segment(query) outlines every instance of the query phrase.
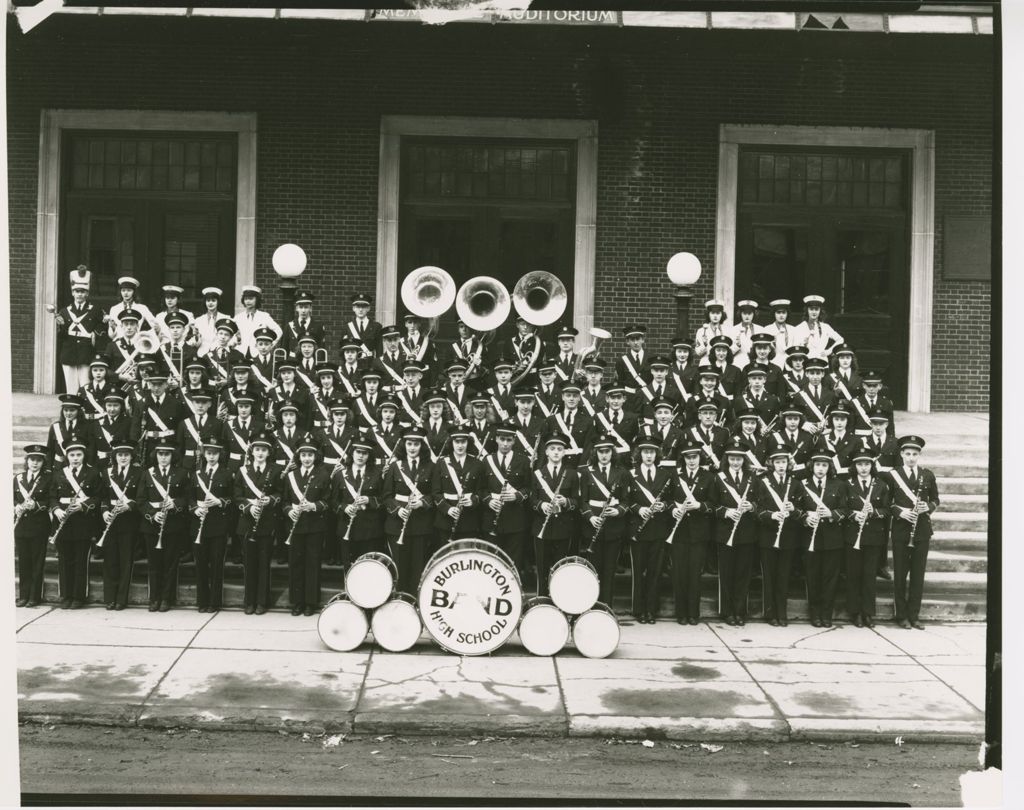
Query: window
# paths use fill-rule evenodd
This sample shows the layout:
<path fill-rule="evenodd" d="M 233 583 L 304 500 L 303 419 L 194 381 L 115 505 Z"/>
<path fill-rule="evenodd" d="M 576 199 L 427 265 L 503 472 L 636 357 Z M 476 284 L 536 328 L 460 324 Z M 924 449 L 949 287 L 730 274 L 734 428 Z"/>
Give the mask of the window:
<path fill-rule="evenodd" d="M 184 298 L 189 299 L 197 298 L 199 289 L 207 282 L 197 283 L 199 279 L 207 279 L 216 273 L 217 215 L 203 213 L 191 214 L 169 214 L 165 216 L 165 234 L 163 256 L 163 284 L 176 284 L 184 289 Z"/>
<path fill-rule="evenodd" d="M 233 138 L 202 137 L 190 136 L 185 138 L 155 137 L 124 137 L 85 134 L 72 136 L 70 190 L 207 192 L 233 193 L 235 184 L 235 146 Z"/>

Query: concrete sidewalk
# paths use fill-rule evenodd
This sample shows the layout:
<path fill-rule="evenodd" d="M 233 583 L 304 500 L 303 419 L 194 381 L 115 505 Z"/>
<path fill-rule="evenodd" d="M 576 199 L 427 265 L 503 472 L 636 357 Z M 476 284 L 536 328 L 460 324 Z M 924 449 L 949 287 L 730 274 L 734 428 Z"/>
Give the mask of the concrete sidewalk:
<path fill-rule="evenodd" d="M 873 630 L 842 626 L 821 630 L 802 623 L 780 629 L 756 622 L 741 628 L 718 623 L 685 626 L 663 621 L 651 626 L 623 622 L 621 644 L 608 660 L 585 659 L 569 647 L 554 658 L 532 657 L 515 641 L 490 657 L 462 658 L 445 653 L 425 639 L 407 654 L 386 653 L 368 641 L 354 653 L 334 653 L 321 645 L 315 619 L 273 612 L 257 618 L 230 610 L 211 615 L 181 610 L 156 615 L 140 609 L 114 613 L 98 608 L 71 611 L 18 608 L 19 707 L 22 720 L 161 727 L 271 728 L 317 732 L 662 737 L 705 741 L 737 738 L 847 740 L 902 736 L 909 740 L 978 741 L 983 737 L 985 626 L 977 623 L 928 625 L 923 632 L 879 625 Z"/>

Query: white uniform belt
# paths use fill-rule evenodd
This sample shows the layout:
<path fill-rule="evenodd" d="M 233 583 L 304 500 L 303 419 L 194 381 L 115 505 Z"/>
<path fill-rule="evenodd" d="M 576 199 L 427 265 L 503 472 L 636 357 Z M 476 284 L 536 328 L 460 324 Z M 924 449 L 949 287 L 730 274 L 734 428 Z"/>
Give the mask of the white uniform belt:
<path fill-rule="evenodd" d="M 612 499 L 612 503 L 606 502 L 603 498 L 598 500 L 589 500 L 588 502 L 589 506 L 593 507 L 597 507 L 614 506 L 615 499 Z"/>
<path fill-rule="evenodd" d="M 97 450 L 96 453 L 97 457 L 103 459 L 107 458 L 108 454 L 108 452 L 107 451 Z"/>
<path fill-rule="evenodd" d="M 678 463 L 674 460 L 668 459 L 664 459 L 659 462 L 659 467 L 676 467 Z"/>
<path fill-rule="evenodd" d="M 443 493 L 443 497 L 447 500 L 455 502 L 459 500 L 460 496 L 456 493 Z"/>
<path fill-rule="evenodd" d="M 186 457 L 190 457 L 195 456 L 195 451 L 194 449 L 192 450 L 186 450 L 185 449 L 184 454 Z"/>
<path fill-rule="evenodd" d="M 410 499 L 408 495 L 397 494 L 393 495 L 395 500 L 400 503 L 407 503 Z"/>
<path fill-rule="evenodd" d="M 62 504 L 70 504 L 74 499 L 75 498 L 69 497 L 63 497 L 58 500 Z"/>
<path fill-rule="evenodd" d="M 494 492 L 490 493 L 490 497 L 493 499 L 500 499 L 501 495 L 500 491 L 496 492 Z"/>
<path fill-rule="evenodd" d="M 229 458 L 232 460 L 241 460 L 242 456 L 242 454 L 238 453 L 229 453 Z"/>
<path fill-rule="evenodd" d="M 327 464 L 331 464 L 334 465 L 336 464 L 341 460 L 337 457 L 324 457 L 323 462 Z"/>
<path fill-rule="evenodd" d="M 160 508 L 163 502 L 161 501 L 152 501 L 148 504 L 153 508 Z"/>

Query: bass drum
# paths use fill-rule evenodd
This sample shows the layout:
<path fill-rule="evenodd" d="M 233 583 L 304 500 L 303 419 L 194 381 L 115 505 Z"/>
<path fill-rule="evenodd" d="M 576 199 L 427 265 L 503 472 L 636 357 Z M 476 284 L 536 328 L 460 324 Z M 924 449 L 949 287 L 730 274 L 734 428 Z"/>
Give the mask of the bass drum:
<path fill-rule="evenodd" d="M 554 603 L 550 597 L 538 596 L 525 601 L 518 631 L 523 646 L 531 653 L 540 656 L 551 656 L 561 651 L 569 640 L 570 625 L 567 617 Z"/>
<path fill-rule="evenodd" d="M 570 556 L 562 559 L 552 567 L 549 582 L 549 590 L 553 601 L 559 609 L 570 615 L 579 615 L 592 608 L 599 598 L 600 586 L 596 568 L 585 558 L 578 556 Z"/>
<path fill-rule="evenodd" d="M 351 601 L 344 592 L 334 596 L 322 610 L 317 620 L 317 631 L 322 642 L 331 650 L 343 652 L 351 651 L 360 646 L 366 638 L 369 628 L 366 612 Z"/>
<path fill-rule="evenodd" d="M 397 566 L 389 556 L 380 552 L 369 552 L 358 557 L 351 565 L 345 576 L 345 590 L 352 602 L 362 608 L 373 609 L 382 605 L 392 596 L 397 578 Z"/>
<path fill-rule="evenodd" d="M 604 658 L 614 652 L 620 640 L 620 630 L 619 623 L 612 610 L 608 605 L 598 602 L 590 609 L 584 612 L 575 619 L 572 630 L 574 645 L 581 654 L 589 658 Z"/>
<path fill-rule="evenodd" d="M 371 629 L 375 640 L 383 649 L 393 652 L 402 652 L 411 648 L 420 638 L 422 625 L 414 596 L 399 591 L 388 601 L 374 611 L 371 620 Z"/>

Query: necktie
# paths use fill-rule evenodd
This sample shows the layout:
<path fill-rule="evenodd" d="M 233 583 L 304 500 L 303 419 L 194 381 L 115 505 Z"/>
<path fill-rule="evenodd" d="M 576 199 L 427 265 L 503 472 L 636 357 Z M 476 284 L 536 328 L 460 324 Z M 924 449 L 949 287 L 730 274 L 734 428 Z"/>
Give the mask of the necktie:
<path fill-rule="evenodd" d="M 812 387 L 812 394 L 815 399 L 818 399 L 820 395 L 819 390 L 819 386 L 816 385 Z"/>
<path fill-rule="evenodd" d="M 254 466 L 254 470 L 256 474 L 257 475 L 261 475 L 263 471 L 263 470 L 262 466 Z"/>
<path fill-rule="evenodd" d="M 508 459 L 508 453 L 502 455 L 502 460 L 501 465 L 503 470 L 507 472 L 509 464 Z"/>
<path fill-rule="evenodd" d="M 73 468 L 73 475 L 75 480 L 77 481 L 79 480 L 80 472 L 80 468 L 75 467 L 77 468 Z"/>
<path fill-rule="evenodd" d="M 559 476 L 559 466 L 555 465 L 552 470 L 552 479 L 557 481 Z"/>
<path fill-rule="evenodd" d="M 293 429 L 291 428 L 287 428 L 285 432 L 286 436 L 286 439 L 290 441 L 293 437 Z"/>
<path fill-rule="evenodd" d="M 655 394 L 657 398 L 661 398 L 663 395 L 663 387 L 660 385 L 655 388 Z"/>
<path fill-rule="evenodd" d="M 603 464 L 600 468 L 601 474 L 603 477 L 607 478 L 608 474 L 608 468 L 604 465 Z"/>
<path fill-rule="evenodd" d="M 734 484 L 736 488 L 740 487 L 742 483 L 740 475 L 737 473 L 733 476 L 734 480 Z"/>
<path fill-rule="evenodd" d="M 34 478 L 31 473 L 27 473 L 26 476 L 26 485 L 30 487 L 32 485 Z"/>
<path fill-rule="evenodd" d="M 417 471 L 417 464 L 416 460 L 412 460 L 410 464 L 410 474 L 414 479 Z"/>
<path fill-rule="evenodd" d="M 208 478 L 212 478 L 215 468 L 213 467 L 208 466 L 206 470 L 206 473 Z"/>
<path fill-rule="evenodd" d="M 778 477 L 777 475 L 777 482 L 780 486 L 784 484 L 784 480 L 783 476 L 779 475 Z"/>
<path fill-rule="evenodd" d="M 645 472 L 645 478 L 649 487 L 653 482 L 653 476 L 649 467 Z"/>
<path fill-rule="evenodd" d="M 361 486 L 362 480 L 362 474 L 360 470 L 356 470 L 354 478 L 357 490 Z"/>
<path fill-rule="evenodd" d="M 916 489 L 917 483 L 917 475 L 915 471 L 911 470 L 909 477 L 910 484 L 912 489 Z"/>

